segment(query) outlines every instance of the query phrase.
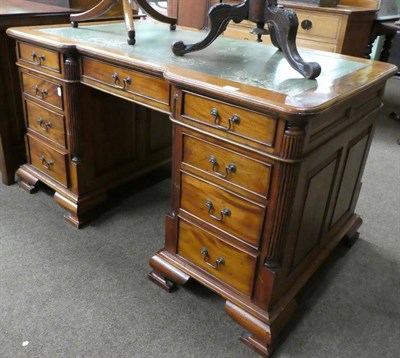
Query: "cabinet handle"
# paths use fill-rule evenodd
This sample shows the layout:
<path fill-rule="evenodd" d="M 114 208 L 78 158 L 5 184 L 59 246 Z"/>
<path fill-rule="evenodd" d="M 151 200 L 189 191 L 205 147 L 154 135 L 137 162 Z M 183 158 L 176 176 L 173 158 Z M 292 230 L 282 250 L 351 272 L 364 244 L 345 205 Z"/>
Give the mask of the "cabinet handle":
<path fill-rule="evenodd" d="M 225 262 L 224 258 L 220 257 L 217 258 L 215 262 L 217 263 L 215 265 L 209 262 L 209 257 L 208 250 L 204 247 L 201 248 L 201 253 L 204 257 L 203 259 L 206 263 L 206 264 L 214 269 L 219 269 L 221 264 L 222 265 L 226 263 Z"/>
<path fill-rule="evenodd" d="M 214 119 L 214 123 L 215 127 L 219 129 L 227 132 L 232 130 L 233 129 L 233 125 L 239 125 L 241 120 L 239 116 L 235 114 L 231 117 L 228 120 L 228 127 L 226 127 L 219 125 L 220 120 L 220 116 L 218 111 L 216 108 L 212 108 L 211 112 L 210 113 L 211 115 Z"/>
<path fill-rule="evenodd" d="M 127 90 L 129 85 L 132 83 L 131 77 L 129 76 L 125 77 L 122 81 L 123 82 L 123 86 L 119 86 L 118 83 L 120 80 L 118 73 L 114 72 L 111 76 L 114 80 L 114 87 L 123 90 Z"/>
<path fill-rule="evenodd" d="M 230 163 L 226 165 L 225 170 L 225 174 L 221 173 L 217 171 L 217 168 L 219 165 L 217 161 L 217 159 L 214 155 L 210 155 L 209 160 L 209 161 L 212 165 L 212 170 L 214 173 L 216 175 L 222 178 L 226 178 L 228 177 L 230 173 L 236 173 L 237 169 L 236 165 L 234 163 Z"/>
<path fill-rule="evenodd" d="M 40 116 L 39 119 L 37 121 L 39 125 L 44 131 L 48 131 L 52 126 L 52 123 L 49 121 L 44 121 Z"/>
<path fill-rule="evenodd" d="M 52 160 L 46 161 L 46 159 L 44 155 L 41 155 L 39 158 L 42 163 L 42 164 L 46 169 L 50 170 L 53 165 L 54 167 L 54 162 Z"/>
<path fill-rule="evenodd" d="M 310 30 L 313 26 L 313 25 L 312 21 L 308 20 L 303 20 L 301 23 L 302 30 L 303 29 L 307 31 Z"/>
<path fill-rule="evenodd" d="M 32 51 L 31 53 L 32 61 L 36 63 L 36 64 L 40 66 L 42 65 L 42 61 L 45 61 L 45 56 L 46 55 L 42 54 L 38 56 L 35 51 Z"/>
<path fill-rule="evenodd" d="M 38 85 L 35 85 L 34 88 L 35 94 L 36 96 L 40 96 L 43 100 L 48 94 L 48 93 L 47 89 L 41 90 L 40 89 Z"/>
<path fill-rule="evenodd" d="M 213 214 L 214 210 L 213 204 L 211 200 L 207 199 L 205 202 L 205 206 L 208 208 L 208 212 L 209 216 L 218 221 L 221 222 L 223 221 L 224 217 L 229 217 L 231 216 L 231 212 L 230 209 L 226 208 L 224 208 L 220 211 L 220 215 L 219 217 Z"/>

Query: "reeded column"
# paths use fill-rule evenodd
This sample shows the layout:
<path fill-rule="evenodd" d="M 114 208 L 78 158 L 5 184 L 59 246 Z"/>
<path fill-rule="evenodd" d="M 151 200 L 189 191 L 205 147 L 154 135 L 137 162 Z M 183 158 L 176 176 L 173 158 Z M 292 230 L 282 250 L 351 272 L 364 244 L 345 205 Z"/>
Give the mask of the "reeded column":
<path fill-rule="evenodd" d="M 80 74 L 80 68 L 78 59 L 70 56 L 66 58 L 64 65 L 65 73 L 65 79 L 68 81 L 65 86 L 66 111 L 68 115 L 69 131 L 69 140 L 71 160 L 74 164 L 78 164 L 82 160 L 81 145 L 81 135 L 79 125 L 78 110 L 79 96 Z"/>
<path fill-rule="evenodd" d="M 275 216 L 271 235 L 265 261 L 266 266 L 273 269 L 280 267 L 282 258 L 284 238 L 287 232 L 287 222 L 292 206 L 287 204 L 290 203 L 294 192 L 296 183 L 297 167 L 296 162 L 292 163 L 282 163 L 279 178 L 280 187 L 275 210 Z M 299 158 L 301 154 L 304 141 L 304 132 L 302 128 L 288 124 L 285 131 L 282 146 L 282 151 L 281 155 L 282 159 L 295 160 Z"/>

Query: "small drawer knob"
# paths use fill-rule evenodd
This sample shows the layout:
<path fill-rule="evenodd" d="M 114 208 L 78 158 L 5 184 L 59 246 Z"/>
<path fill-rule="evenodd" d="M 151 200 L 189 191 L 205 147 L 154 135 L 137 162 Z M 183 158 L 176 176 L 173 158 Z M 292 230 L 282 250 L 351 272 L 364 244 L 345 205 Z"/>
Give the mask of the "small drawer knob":
<path fill-rule="evenodd" d="M 301 23 L 301 25 L 302 29 L 307 31 L 311 29 L 313 27 L 313 23 L 309 20 L 303 20 Z"/>

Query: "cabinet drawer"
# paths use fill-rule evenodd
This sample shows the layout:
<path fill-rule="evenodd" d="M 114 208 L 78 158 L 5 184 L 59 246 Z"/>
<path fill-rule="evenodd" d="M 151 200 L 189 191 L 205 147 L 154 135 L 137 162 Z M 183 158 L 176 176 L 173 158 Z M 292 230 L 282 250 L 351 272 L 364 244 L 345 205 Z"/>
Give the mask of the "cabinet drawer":
<path fill-rule="evenodd" d="M 203 269 L 228 284 L 247 295 L 251 294 L 257 257 L 239 249 L 220 240 L 213 235 L 197 227 L 182 220 L 179 221 L 179 233 L 178 254 L 197 266 Z"/>
<path fill-rule="evenodd" d="M 61 69 L 60 62 L 60 55 L 58 52 L 50 50 L 24 43 L 18 43 L 18 54 L 19 56 L 18 61 L 23 64 L 41 68 L 59 73 L 60 73 Z"/>
<path fill-rule="evenodd" d="M 184 92 L 182 110 L 180 116 L 191 121 L 191 124 L 203 124 L 209 127 L 209 131 L 229 138 L 238 140 L 239 138 L 258 142 L 264 145 L 272 147 L 274 144 L 276 128 L 276 119 L 268 116 L 222 102 L 216 101 L 209 98 L 186 92 Z"/>
<path fill-rule="evenodd" d="M 313 11 L 296 10 L 297 15 L 299 23 L 298 32 L 298 37 L 304 39 L 313 39 L 323 41 L 321 42 L 327 41 L 335 44 L 339 37 L 342 19 L 341 15 L 330 14 L 316 13 Z"/>
<path fill-rule="evenodd" d="M 96 60 L 90 58 L 84 57 L 82 61 L 83 81 L 84 82 L 97 86 L 104 89 L 104 84 L 108 91 L 121 95 L 122 93 L 131 94 L 131 98 L 145 104 L 154 105 L 163 109 L 169 109 L 170 88 L 168 83 L 163 79 L 151 75 L 112 65 Z"/>
<path fill-rule="evenodd" d="M 43 78 L 39 77 L 23 72 L 22 73 L 22 85 L 24 93 L 44 103 L 46 103 L 55 107 L 62 110 L 63 108 L 63 100 L 62 87 L 58 84 L 47 80 Z"/>
<path fill-rule="evenodd" d="M 181 184 L 181 208 L 200 219 L 207 222 L 225 232 L 250 244 L 256 248 L 258 247 L 262 229 L 265 207 L 253 203 L 213 185 L 187 174 L 182 173 Z"/>
<path fill-rule="evenodd" d="M 28 128 L 33 130 L 51 140 L 64 147 L 66 147 L 66 142 L 65 127 L 64 116 L 60 115 L 41 106 L 29 101 L 25 101 L 26 115 L 27 120 Z"/>
<path fill-rule="evenodd" d="M 251 158 L 217 145 L 188 135 L 184 135 L 183 140 L 183 163 L 191 167 L 210 174 L 214 178 L 218 178 L 233 184 L 243 189 L 257 194 L 265 198 L 267 197 L 270 182 L 271 168 L 269 164 L 258 161 Z"/>
<path fill-rule="evenodd" d="M 66 154 L 57 151 L 29 135 L 28 134 L 28 139 L 30 155 L 32 165 L 42 172 L 48 175 L 58 182 L 68 188 L 68 180 L 67 169 L 68 159 Z"/>

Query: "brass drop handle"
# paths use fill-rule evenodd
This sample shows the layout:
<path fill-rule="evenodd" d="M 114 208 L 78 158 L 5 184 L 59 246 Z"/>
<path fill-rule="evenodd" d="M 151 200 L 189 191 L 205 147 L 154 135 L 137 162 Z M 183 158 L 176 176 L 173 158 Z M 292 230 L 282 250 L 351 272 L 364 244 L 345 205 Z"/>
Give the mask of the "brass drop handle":
<path fill-rule="evenodd" d="M 42 163 L 42 164 L 46 169 L 50 170 L 53 165 L 54 167 L 54 162 L 52 160 L 46 161 L 46 159 L 44 155 L 41 155 L 39 158 Z"/>
<path fill-rule="evenodd" d="M 239 116 L 235 114 L 231 117 L 228 120 L 228 127 L 226 127 L 219 125 L 220 120 L 220 116 L 218 111 L 216 108 L 212 108 L 210 113 L 211 115 L 214 119 L 214 123 L 215 127 L 221 130 L 226 131 L 230 131 L 232 130 L 234 125 L 239 125 L 241 120 Z"/>
<path fill-rule="evenodd" d="M 120 79 L 118 73 L 114 72 L 111 76 L 114 80 L 114 86 L 119 89 L 123 90 L 127 90 L 129 85 L 132 83 L 131 77 L 129 76 L 125 77 L 122 81 L 123 82 L 123 86 L 119 86 L 118 84 L 120 81 Z"/>
<path fill-rule="evenodd" d="M 49 121 L 44 121 L 40 116 L 39 119 L 37 121 L 39 125 L 44 131 L 48 131 L 52 126 L 52 123 Z"/>
<path fill-rule="evenodd" d="M 222 178 L 226 178 L 228 177 L 230 173 L 236 173 L 237 169 L 236 165 L 234 163 L 230 163 L 225 166 L 225 173 L 221 173 L 217 171 L 217 169 L 219 165 L 217 161 L 217 159 L 214 155 L 210 155 L 209 160 L 209 161 L 212 165 L 212 171 L 218 176 Z"/>
<path fill-rule="evenodd" d="M 220 216 L 217 216 L 213 214 L 215 210 L 213 204 L 211 200 L 207 199 L 205 202 L 205 206 L 208 208 L 208 212 L 209 216 L 216 220 L 220 222 L 222 222 L 225 217 L 230 217 L 231 215 L 231 210 L 227 208 L 223 208 L 220 212 Z"/>
<path fill-rule="evenodd" d="M 209 262 L 209 257 L 208 250 L 204 247 L 201 248 L 201 254 L 205 257 L 203 258 L 207 265 L 213 268 L 218 270 L 221 267 L 219 266 L 225 264 L 225 262 L 224 258 L 220 257 L 217 258 L 215 262 L 217 263 L 215 265 Z"/>
<path fill-rule="evenodd" d="M 45 55 L 43 54 L 42 54 L 38 56 L 34 50 L 33 52 L 32 50 L 31 55 L 33 62 L 34 62 L 38 65 L 42 65 L 42 61 L 46 60 L 45 59 Z"/>
<path fill-rule="evenodd" d="M 48 93 L 47 89 L 41 90 L 40 89 L 38 85 L 35 85 L 34 87 L 35 95 L 40 96 L 43 100 L 48 94 Z"/>

